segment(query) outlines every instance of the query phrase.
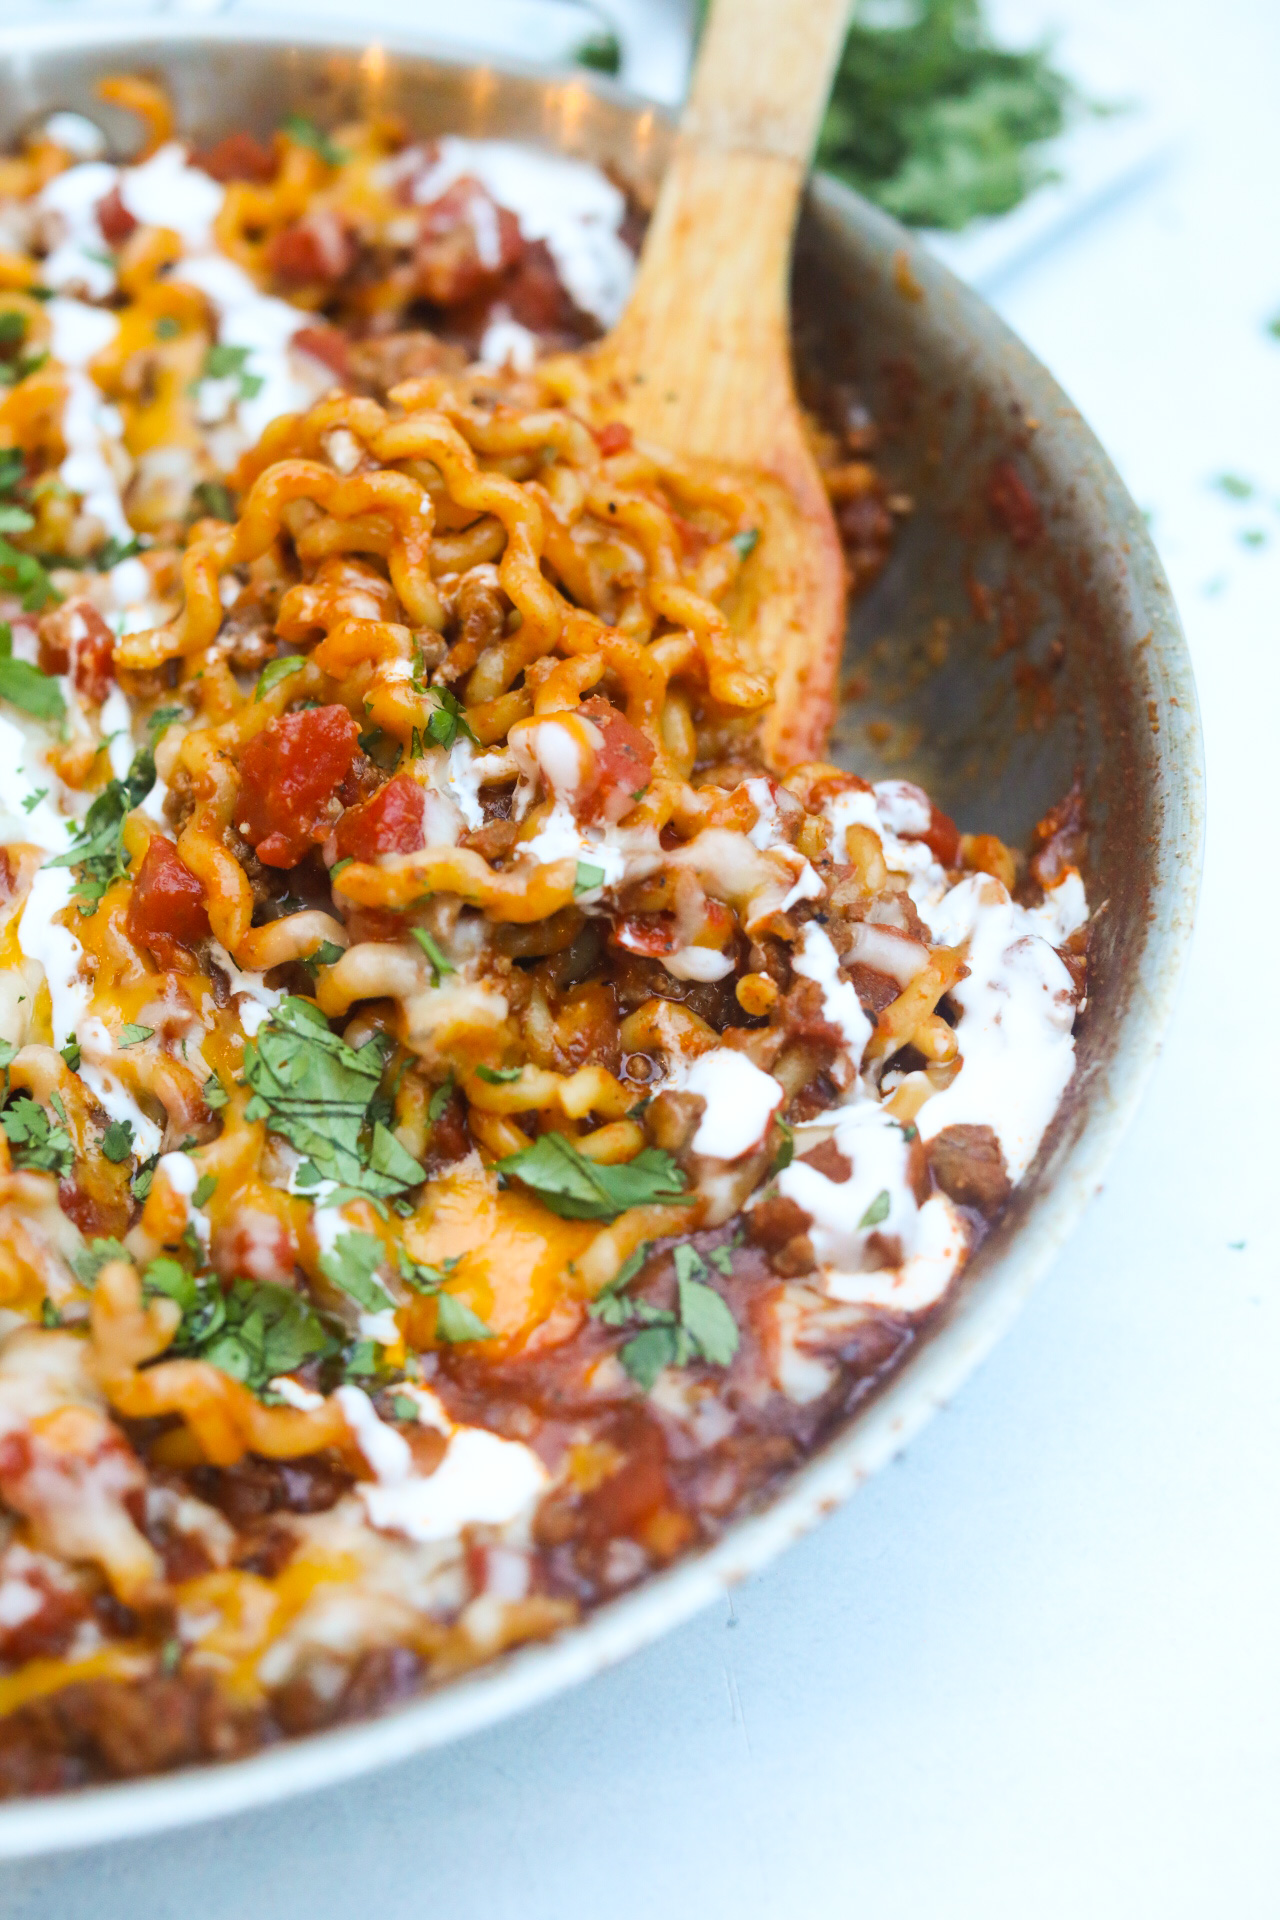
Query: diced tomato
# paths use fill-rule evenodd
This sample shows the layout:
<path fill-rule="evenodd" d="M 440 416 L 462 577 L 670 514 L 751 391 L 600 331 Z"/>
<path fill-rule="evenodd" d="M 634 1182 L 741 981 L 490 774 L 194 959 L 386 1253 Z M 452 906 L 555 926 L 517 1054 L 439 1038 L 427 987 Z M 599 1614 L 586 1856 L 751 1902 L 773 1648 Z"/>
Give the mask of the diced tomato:
<path fill-rule="evenodd" d="M 646 957 L 661 957 L 675 952 L 679 944 L 674 915 L 659 912 L 628 915 L 615 923 L 610 938 L 610 944 Z"/>
<path fill-rule="evenodd" d="M 325 325 L 305 326 L 294 334 L 290 344 L 297 351 L 305 353 L 326 367 L 344 384 L 349 384 L 352 378 L 349 345 L 345 335 L 336 327 Z"/>
<path fill-rule="evenodd" d="M 358 726 L 345 707 L 334 705 L 286 715 L 274 720 L 251 740 L 242 755 L 240 796 L 235 817 L 236 827 L 264 864 L 279 868 L 295 867 L 312 847 L 327 837 L 337 811 L 337 793 L 351 767 L 358 746 Z"/>
<path fill-rule="evenodd" d="M 115 640 L 103 617 L 87 599 L 76 599 L 65 603 L 40 619 L 38 628 L 40 665 L 47 674 L 71 674 L 77 691 L 92 704 L 100 704 L 106 698 L 114 678 L 113 653 Z"/>
<path fill-rule="evenodd" d="M 414 852 L 424 845 L 424 794 L 422 786 L 408 774 L 400 774 L 389 781 L 370 799 L 343 812 L 336 831 L 337 856 L 371 862 L 381 854 Z"/>
<path fill-rule="evenodd" d="M 580 809 L 582 819 L 616 822 L 632 808 L 650 781 L 655 754 L 653 746 L 647 737 L 602 697 L 596 696 L 581 704 L 579 713 L 594 724 L 603 736 L 603 745 L 596 753 L 595 784 Z"/>
<path fill-rule="evenodd" d="M 132 888 L 126 918 L 126 929 L 134 944 L 148 949 L 163 968 L 182 967 L 187 950 L 210 933 L 203 883 L 181 858 L 173 844 L 159 834 L 151 839 Z"/>
<path fill-rule="evenodd" d="M 470 299 L 516 264 L 525 249 L 516 216 L 497 205 L 479 181 L 466 175 L 422 211 L 414 260 L 417 292 L 437 306 L 454 307 Z"/>
<path fill-rule="evenodd" d="M 918 837 L 929 847 L 936 860 L 944 867 L 954 867 L 959 863 L 960 833 L 954 821 L 931 802 L 931 817 L 928 831 Z"/>
<path fill-rule="evenodd" d="M 96 204 L 95 210 L 102 235 L 108 246 L 114 248 L 123 244 L 138 227 L 139 222 L 124 204 L 118 184 Z"/>
<path fill-rule="evenodd" d="M 516 266 L 504 281 L 500 290 L 501 297 L 514 320 L 535 333 L 576 331 L 581 318 L 561 282 L 551 253 L 545 242 L 541 240 L 527 243 Z"/>
<path fill-rule="evenodd" d="M 993 467 L 989 479 L 987 496 L 990 512 L 1020 548 L 1033 543 L 1042 531 L 1043 521 L 1040 507 L 1011 460 L 1002 460 Z"/>
<path fill-rule="evenodd" d="M 221 182 L 244 181 L 266 184 L 275 177 L 278 162 L 272 149 L 247 132 L 233 132 L 209 148 L 192 154 L 191 164 Z"/>
<path fill-rule="evenodd" d="M 602 455 L 609 457 L 631 448 L 633 438 L 631 428 L 620 422 L 610 422 L 595 435 Z"/>
<path fill-rule="evenodd" d="M 354 265 L 357 253 L 356 237 L 344 218 L 332 208 L 319 208 L 277 233 L 268 244 L 266 256 L 268 269 L 277 279 L 296 286 L 320 282 L 333 283 L 343 278 Z"/>

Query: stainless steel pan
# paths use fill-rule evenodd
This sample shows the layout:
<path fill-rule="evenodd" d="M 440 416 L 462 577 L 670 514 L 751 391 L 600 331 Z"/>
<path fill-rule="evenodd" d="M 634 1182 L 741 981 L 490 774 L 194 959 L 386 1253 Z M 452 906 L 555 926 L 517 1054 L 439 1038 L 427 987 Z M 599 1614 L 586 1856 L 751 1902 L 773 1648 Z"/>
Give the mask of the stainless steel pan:
<path fill-rule="evenodd" d="M 1076 1077 L 1034 1168 L 970 1270 L 951 1312 L 879 1398 L 768 1502 L 714 1545 L 597 1612 L 560 1640 L 528 1649 L 389 1716 L 275 1749 L 243 1763 L 0 1809 L 0 1854 L 33 1853 L 200 1819 L 347 1777 L 493 1722 L 589 1675 L 675 1625 L 798 1536 L 890 1458 L 956 1389 L 1005 1329 L 1084 1208 L 1143 1088 L 1176 992 L 1196 901 L 1202 841 L 1203 771 L 1194 683 L 1169 589 L 1142 520 L 1099 445 L 1065 395 L 1000 321 L 892 221 L 829 181 L 814 182 L 800 232 L 795 287 L 798 358 L 804 380 L 867 407 L 884 431 L 879 460 L 913 504 L 887 571 L 851 617 L 847 671 L 858 697 L 842 708 L 834 755 L 864 774 L 913 773 L 968 827 L 1020 841 L 1080 770 L 1090 808 L 1090 899 L 1104 903 Z M 239 19 L 108 28 L 86 20 L 0 33 L 0 132 L 6 140 L 55 107 L 88 112 L 126 147 L 135 130 L 93 102 L 94 79 L 121 66 L 153 70 L 172 90 L 182 131 L 205 139 L 241 126 L 266 133 L 290 110 L 322 120 L 373 109 L 401 112 L 417 132 L 508 136 L 562 149 L 611 167 L 645 200 L 653 196 L 671 137 L 664 117 L 605 84 L 439 59 L 401 39 L 386 45 L 276 37 Z M 992 515 L 992 469 L 1011 460 L 1037 503 L 1042 527 L 1019 545 Z"/>

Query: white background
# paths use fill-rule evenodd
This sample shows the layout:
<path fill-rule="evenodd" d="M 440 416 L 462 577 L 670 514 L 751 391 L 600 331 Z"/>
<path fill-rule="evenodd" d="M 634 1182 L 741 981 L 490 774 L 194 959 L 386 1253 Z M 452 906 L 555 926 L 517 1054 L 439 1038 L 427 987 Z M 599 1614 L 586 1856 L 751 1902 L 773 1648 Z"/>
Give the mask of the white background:
<path fill-rule="evenodd" d="M 229 1920 L 446 1915 L 452 1920 L 720 1920 L 925 1919 L 1272 1920 L 1280 1909 L 1280 1311 L 1276 1221 L 1280 1140 L 1269 1084 L 1280 1026 L 1273 980 L 1280 933 L 1272 833 L 1280 703 L 1280 347 L 1261 327 L 1280 306 L 1280 4 L 1261 0 L 1057 0 L 1072 47 L 1120 46 L 1119 83 L 1142 85 L 1186 130 L 1179 159 L 997 289 L 997 304 L 1058 375 L 1107 444 L 1155 528 L 1191 638 L 1206 725 L 1210 782 L 1209 852 L 1199 932 L 1181 1006 L 1145 1107 L 1086 1222 L 1009 1339 L 901 1461 L 784 1560 L 697 1622 L 580 1691 L 453 1749 L 305 1801 L 204 1829 L 0 1873 L 0 1912 L 30 1920 Z M 1208 484 L 1225 469 L 1258 483 L 1258 500 L 1234 506 Z"/>

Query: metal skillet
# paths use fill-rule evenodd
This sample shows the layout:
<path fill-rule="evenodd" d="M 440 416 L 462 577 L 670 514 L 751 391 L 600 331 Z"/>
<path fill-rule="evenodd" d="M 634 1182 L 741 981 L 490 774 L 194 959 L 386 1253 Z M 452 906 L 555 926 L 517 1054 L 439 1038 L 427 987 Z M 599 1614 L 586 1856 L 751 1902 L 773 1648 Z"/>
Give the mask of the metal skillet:
<path fill-rule="evenodd" d="M 906 507 L 888 569 L 851 611 L 833 756 L 868 777 L 917 777 L 963 825 L 1019 843 L 1080 772 L 1088 808 L 1090 901 L 1102 903 L 1075 1077 L 1033 1167 L 945 1313 L 878 1397 L 762 1505 L 705 1549 L 595 1612 L 560 1639 L 527 1648 L 383 1718 L 296 1741 L 242 1762 L 0 1809 L 0 1856 L 40 1853 L 192 1822 L 341 1780 L 492 1723 L 585 1678 L 676 1625 L 799 1536 L 902 1448 L 998 1340 L 1079 1217 L 1138 1102 L 1173 1004 L 1196 905 L 1202 842 L 1203 769 L 1194 680 L 1170 592 L 1141 518 L 1098 443 L 1057 385 L 993 314 L 892 220 L 820 177 L 810 187 L 797 245 L 793 307 L 801 388 L 866 409 L 882 433 L 877 459 Z M 566 151 L 609 167 L 651 203 L 673 135 L 665 116 L 605 83 L 435 57 L 404 38 L 371 47 L 326 25 L 311 40 L 237 19 L 103 25 L 83 19 L 0 33 L 0 139 L 59 107 L 88 113 L 125 145 L 133 130 L 94 101 L 94 80 L 125 65 L 157 72 L 173 95 L 181 130 L 204 141 L 239 127 L 265 133 L 293 110 L 327 123 L 355 112 L 398 111 L 418 134 L 500 135 Z"/>

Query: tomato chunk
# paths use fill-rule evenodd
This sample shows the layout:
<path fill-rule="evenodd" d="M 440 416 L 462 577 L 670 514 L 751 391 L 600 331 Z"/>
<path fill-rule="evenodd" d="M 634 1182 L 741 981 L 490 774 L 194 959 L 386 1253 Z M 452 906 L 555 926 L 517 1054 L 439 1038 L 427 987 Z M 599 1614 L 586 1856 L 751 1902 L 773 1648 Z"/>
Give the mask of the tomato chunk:
<path fill-rule="evenodd" d="M 417 292 L 438 306 L 452 307 L 469 300 L 519 260 L 525 246 L 514 214 L 498 206 L 478 180 L 464 175 L 422 211 L 414 261 Z"/>
<path fill-rule="evenodd" d="M 595 785 L 580 809 L 580 818 L 617 822 L 633 807 L 651 779 L 655 750 L 648 738 L 605 699 L 596 695 L 582 703 L 577 711 L 597 727 L 603 737 L 603 745 L 596 752 Z"/>
<path fill-rule="evenodd" d="M 936 860 L 944 867 L 955 867 L 959 862 L 960 834 L 955 822 L 931 802 L 931 815 L 929 828 L 924 834 L 916 836 L 928 845 Z"/>
<path fill-rule="evenodd" d="M 276 158 L 272 149 L 247 132 L 231 133 L 209 148 L 193 154 L 191 164 L 221 182 L 244 181 L 266 184 L 274 178 L 277 168 Z"/>
<path fill-rule="evenodd" d="M 114 248 L 123 244 L 138 227 L 139 222 L 123 203 L 119 186 L 115 186 L 97 203 L 95 209 L 100 230 L 108 246 Z"/>
<path fill-rule="evenodd" d="M 113 653 L 115 642 L 111 630 L 97 609 L 87 599 L 76 599 L 65 603 L 41 618 L 38 628 L 40 666 L 47 674 L 72 674 L 76 691 L 93 704 L 100 704 L 107 696 L 114 678 Z"/>
<path fill-rule="evenodd" d="M 335 282 L 343 278 L 355 263 L 357 248 L 355 236 L 343 217 L 333 209 L 321 208 L 309 213 L 301 220 L 281 230 L 268 244 L 266 257 L 269 271 L 279 280 L 295 285 Z"/>
<path fill-rule="evenodd" d="M 126 929 L 133 943 L 150 951 L 161 967 L 182 967 L 186 950 L 210 934 L 203 884 L 181 858 L 173 844 L 159 834 L 151 839 L 132 888 L 126 916 Z"/>
<path fill-rule="evenodd" d="M 240 796 L 235 817 L 236 827 L 264 864 L 279 868 L 295 867 L 312 847 L 327 837 L 338 810 L 337 792 L 352 767 L 358 741 L 358 726 L 345 707 L 334 705 L 286 715 L 274 720 L 250 741 L 242 756 Z"/>
<path fill-rule="evenodd" d="M 345 335 L 336 327 L 325 325 L 305 326 L 294 334 L 290 343 L 293 349 L 306 354 L 326 367 L 344 384 L 350 384 L 352 377 L 349 344 Z"/>
<path fill-rule="evenodd" d="M 400 774 L 389 781 L 370 799 L 344 812 L 335 831 L 338 857 L 371 862 L 381 854 L 413 852 L 425 846 L 423 788 L 409 774 Z"/>

